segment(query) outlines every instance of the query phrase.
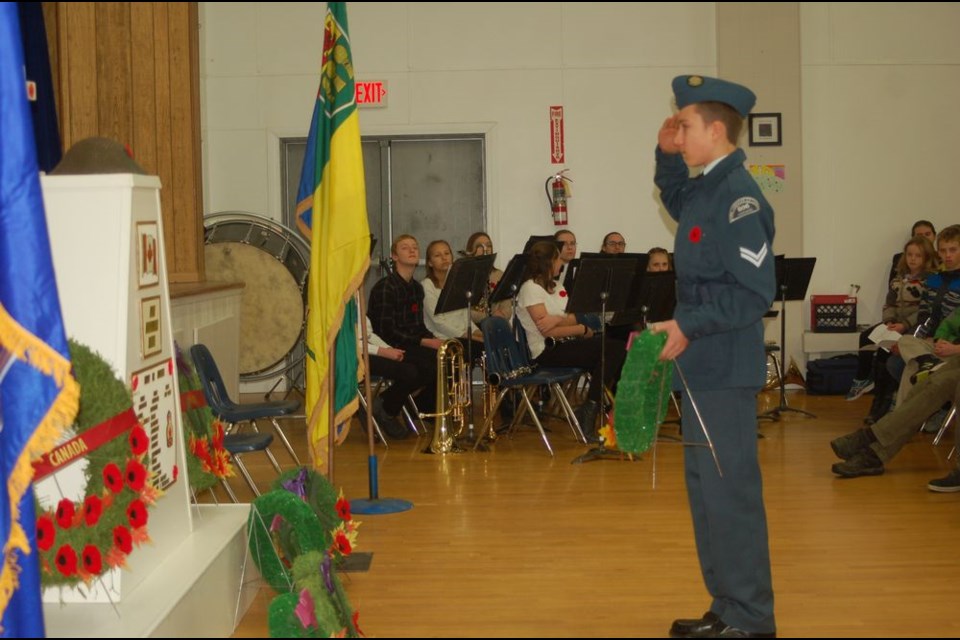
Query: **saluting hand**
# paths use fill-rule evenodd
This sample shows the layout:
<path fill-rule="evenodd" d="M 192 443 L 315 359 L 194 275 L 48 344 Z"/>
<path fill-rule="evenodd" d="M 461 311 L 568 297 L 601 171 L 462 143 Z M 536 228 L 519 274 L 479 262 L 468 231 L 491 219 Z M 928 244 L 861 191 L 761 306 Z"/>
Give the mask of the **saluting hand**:
<path fill-rule="evenodd" d="M 674 141 L 679 131 L 678 117 L 674 115 L 665 120 L 658 134 L 658 143 L 660 150 L 667 154 L 676 154 L 681 151 Z"/>
<path fill-rule="evenodd" d="M 651 333 L 667 332 L 667 341 L 662 350 L 659 359 L 664 361 L 676 359 L 679 355 L 683 353 L 689 344 L 689 340 L 683 333 L 674 319 L 668 321 L 655 323 L 650 326 Z"/>

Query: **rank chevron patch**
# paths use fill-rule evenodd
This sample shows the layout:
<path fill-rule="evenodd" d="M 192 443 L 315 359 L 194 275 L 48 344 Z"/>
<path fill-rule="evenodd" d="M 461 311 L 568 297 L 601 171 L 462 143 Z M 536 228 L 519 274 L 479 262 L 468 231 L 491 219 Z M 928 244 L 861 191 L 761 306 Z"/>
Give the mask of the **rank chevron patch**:
<path fill-rule="evenodd" d="M 765 241 L 761 247 L 756 253 L 747 248 L 741 246 L 739 249 L 741 258 L 759 268 L 763 262 L 768 253 L 767 243 Z"/>

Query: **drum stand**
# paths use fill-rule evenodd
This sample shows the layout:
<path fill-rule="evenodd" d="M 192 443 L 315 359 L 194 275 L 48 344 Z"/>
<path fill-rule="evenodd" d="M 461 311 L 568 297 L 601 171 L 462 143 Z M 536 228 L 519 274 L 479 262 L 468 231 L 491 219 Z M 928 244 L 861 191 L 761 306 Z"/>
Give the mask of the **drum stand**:
<path fill-rule="evenodd" d="M 285 400 L 289 399 L 290 394 L 295 391 L 301 396 L 301 399 L 305 397 L 305 387 L 303 383 L 304 373 L 303 368 L 299 366 L 299 370 L 295 377 L 290 377 L 286 371 L 282 374 L 264 396 L 265 400 L 270 401 L 271 396 L 280 384 L 285 381 L 288 381 L 287 390 L 283 398 Z"/>

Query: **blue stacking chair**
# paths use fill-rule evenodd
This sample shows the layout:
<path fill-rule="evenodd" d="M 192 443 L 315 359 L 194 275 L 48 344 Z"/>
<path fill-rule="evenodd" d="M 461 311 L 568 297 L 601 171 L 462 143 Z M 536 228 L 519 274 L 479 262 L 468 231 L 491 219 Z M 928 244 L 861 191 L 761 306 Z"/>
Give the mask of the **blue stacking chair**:
<path fill-rule="evenodd" d="M 282 443 L 297 466 L 301 466 L 299 459 L 278 422 L 278 418 L 288 417 L 296 413 L 300 406 L 298 400 L 282 400 L 240 405 L 231 400 L 226 390 L 222 377 L 209 349 L 204 344 L 195 344 L 189 350 L 203 387 L 207 402 L 214 414 L 228 425 L 228 432 L 233 426 L 249 421 L 254 430 L 259 432 L 256 425 L 256 419 L 269 419 Z M 271 461 L 276 465 L 275 458 Z"/>
<path fill-rule="evenodd" d="M 511 427 L 515 428 L 525 413 L 529 414 L 550 454 L 554 453 L 543 427 L 535 412 L 528 391 L 529 387 L 548 385 L 558 399 L 575 437 L 586 444 L 586 439 L 575 415 L 561 387 L 562 383 L 576 379 L 583 373 L 582 369 L 571 367 L 539 367 L 530 361 L 524 342 L 516 336 L 508 321 L 499 317 L 491 316 L 481 321 L 480 327 L 483 334 L 487 361 L 488 383 L 500 386 L 495 403 L 479 433 L 486 434 L 499 407 L 508 391 L 515 388 L 520 391 L 523 402 L 520 409 L 514 417 Z"/>
<path fill-rule="evenodd" d="M 273 439 L 272 435 L 260 433 L 251 434 L 225 434 L 224 439 L 224 448 L 231 454 L 233 462 L 240 472 L 255 496 L 259 497 L 261 494 L 241 458 L 242 454 L 258 451 L 263 451 L 279 475 L 280 468 L 269 447 Z M 220 482 L 234 503 L 240 502 L 227 481 L 224 477 Z"/>

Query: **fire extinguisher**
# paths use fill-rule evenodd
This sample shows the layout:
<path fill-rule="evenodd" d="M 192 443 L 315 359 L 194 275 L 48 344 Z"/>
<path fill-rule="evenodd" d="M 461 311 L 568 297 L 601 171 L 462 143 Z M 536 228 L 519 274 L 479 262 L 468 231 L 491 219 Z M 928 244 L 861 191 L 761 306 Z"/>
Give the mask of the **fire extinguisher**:
<path fill-rule="evenodd" d="M 551 209 L 554 225 L 561 226 L 567 225 L 568 221 L 567 212 L 567 201 L 571 196 L 569 183 L 573 181 L 563 174 L 567 171 L 566 169 L 547 178 L 545 185 L 545 191 Z"/>

